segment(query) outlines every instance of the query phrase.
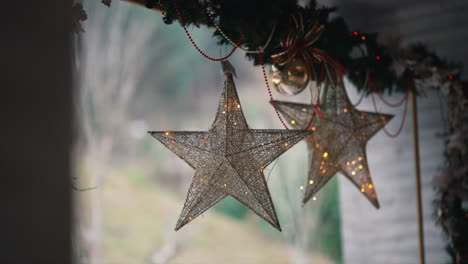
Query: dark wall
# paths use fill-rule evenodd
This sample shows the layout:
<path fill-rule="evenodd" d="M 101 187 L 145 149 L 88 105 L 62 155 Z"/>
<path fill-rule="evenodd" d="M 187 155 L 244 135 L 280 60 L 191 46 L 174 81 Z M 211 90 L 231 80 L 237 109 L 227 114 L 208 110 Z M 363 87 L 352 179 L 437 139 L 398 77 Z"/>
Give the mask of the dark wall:
<path fill-rule="evenodd" d="M 3 1 L 1 19 L 2 36 L 1 41 L 1 102 L 0 106 L 1 124 L 0 153 L 2 182 L 1 180 L 0 263 L 31 263 L 59 264 L 70 263 L 71 242 L 70 237 L 70 180 L 71 112 L 71 81 L 69 35 L 69 13 L 72 2 L 60 0 L 43 0 L 39 1 Z"/>

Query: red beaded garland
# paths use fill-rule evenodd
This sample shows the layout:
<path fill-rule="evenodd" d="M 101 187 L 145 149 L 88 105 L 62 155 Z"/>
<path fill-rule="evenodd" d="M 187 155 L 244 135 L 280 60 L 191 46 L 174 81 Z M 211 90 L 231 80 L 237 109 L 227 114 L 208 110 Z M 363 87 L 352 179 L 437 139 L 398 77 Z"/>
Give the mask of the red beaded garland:
<path fill-rule="evenodd" d="M 204 57 L 209 60 L 219 62 L 219 61 L 223 61 L 227 59 L 235 52 L 237 48 L 242 42 L 242 38 L 239 39 L 236 46 L 232 49 L 230 53 L 225 56 L 221 58 L 214 58 L 209 56 L 201 50 L 198 46 L 194 41 L 192 37 L 188 31 L 186 27 L 182 16 L 180 10 L 176 1 L 174 0 L 174 4 L 178 18 L 179 22 L 183 28 L 190 41 L 197 51 Z"/>

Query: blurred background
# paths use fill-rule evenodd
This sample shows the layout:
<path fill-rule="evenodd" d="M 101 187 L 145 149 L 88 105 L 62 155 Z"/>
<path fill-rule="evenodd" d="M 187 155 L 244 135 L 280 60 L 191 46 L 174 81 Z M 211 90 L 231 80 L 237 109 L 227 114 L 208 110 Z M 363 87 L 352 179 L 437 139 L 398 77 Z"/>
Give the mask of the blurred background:
<path fill-rule="evenodd" d="M 301 208 L 303 192 L 301 188 L 307 176 L 306 142 L 301 142 L 264 170 L 283 231 L 279 233 L 234 199 L 228 197 L 178 232 L 173 230 L 184 203 L 186 193 L 194 171 L 183 161 L 149 135 L 148 130 L 180 130 L 207 131 L 213 122 L 224 80 L 220 64 L 206 60 L 197 53 L 178 24 L 164 25 L 159 13 L 115 0 L 109 8 L 97 1 L 83 2 L 89 18 L 82 24 L 85 32 L 76 39 L 75 62 L 76 73 L 75 109 L 78 138 L 74 151 L 75 256 L 78 263 L 310 263 L 341 263 L 341 244 L 337 180 L 331 181 L 315 200 Z M 269 99 L 259 66 L 255 67 L 243 57 L 242 52 L 237 52 L 230 60 L 237 72 L 236 84 L 248 123 L 253 129 L 282 128 L 269 103 Z M 191 28 L 194 39 L 210 56 L 219 57 L 229 51 L 231 47 L 219 48 L 211 37 L 212 31 L 205 28 Z M 307 103 L 311 95 L 303 94 L 301 99 Z"/>
<path fill-rule="evenodd" d="M 264 170 L 283 231 L 279 233 L 234 199 L 228 197 L 178 232 L 174 230 L 193 172 L 187 164 L 146 133 L 150 130 L 181 130 L 206 131 L 213 121 L 223 82 L 220 64 L 205 60 L 192 46 L 179 24 L 165 25 L 158 13 L 120 1 L 113 1 L 110 8 L 97 1 L 83 1 L 88 18 L 83 24 L 84 32 L 74 39 L 74 107 L 77 138 L 73 151 L 74 259 L 77 263 L 292 263 L 300 264 L 343 263 L 381 263 L 410 264 L 418 262 L 417 223 L 411 120 L 409 111 L 403 133 L 396 140 L 379 133 L 367 145 L 370 168 L 381 205 L 381 210 L 375 210 L 345 177 L 338 175 L 319 192 L 316 199 L 301 208 L 302 188 L 307 171 L 306 145 L 302 141 Z M 452 0 L 453 4 L 429 4 L 418 1 L 388 3 L 363 1 L 326 1 L 319 4 L 338 5 L 340 13 L 358 30 L 396 32 L 402 36 L 403 42 L 419 40 L 424 41 L 443 55 L 461 62 L 467 58 L 450 52 L 454 42 L 447 39 L 455 36 L 462 40 L 455 27 L 467 22 L 466 18 L 451 15 L 466 4 Z M 436 136 L 444 131 L 443 104 L 437 92 L 429 92 L 419 99 L 420 136 L 427 263 L 442 263 L 448 259 L 444 251 L 444 239 L 433 221 L 431 204 L 434 195 L 431 180 L 443 163 L 443 138 Z M 260 67 L 253 67 L 239 50 L 230 60 L 237 72 L 236 86 L 250 128 L 282 128 L 269 102 Z M 189 28 L 196 42 L 209 56 L 220 57 L 228 53 L 232 47 L 218 47 L 211 36 L 212 30 L 204 28 Z M 388 109 L 379 105 L 378 111 L 397 115 L 387 128 L 395 131 L 403 118 L 403 109 Z M 308 91 L 289 99 L 274 93 L 275 99 L 310 103 L 310 95 Z M 346 83 L 351 102 L 357 102 L 360 96 L 355 86 Z M 375 112 L 369 97 L 357 108 Z M 402 95 L 395 95 L 387 100 L 396 102 Z"/>
<path fill-rule="evenodd" d="M 314 201 L 301 208 L 301 185 L 306 175 L 306 146 L 300 142 L 264 171 L 283 229 L 282 233 L 277 232 L 232 199 L 226 199 L 178 232 L 173 230 L 184 201 L 187 185 L 193 172 L 186 164 L 145 133 L 149 130 L 207 130 L 213 120 L 223 78 L 218 64 L 206 60 L 196 53 L 178 24 L 164 26 L 158 13 L 115 0 L 109 8 L 94 0 L 82 1 L 89 18 L 82 24 L 85 32 L 70 38 L 71 1 L 42 0 L 29 2 L 11 1 L 3 2 L 2 63 L 2 134 L 1 157 L 4 189 L 0 192 L 2 204 L 0 256 L 2 263 L 135 263 L 379 263 L 412 264 L 418 262 L 417 223 L 411 136 L 412 128 L 408 118 L 400 138 L 390 139 L 379 133 L 367 145 L 370 168 L 381 205 L 381 210 L 375 210 L 345 178 L 339 175 L 322 190 Z M 403 44 L 421 40 L 443 57 L 468 65 L 468 55 L 465 51 L 468 2 L 464 0 L 396 0 L 322 0 L 319 4 L 336 5 L 353 30 L 378 31 L 400 34 Z M 423 194 L 426 263 L 447 263 L 446 240 L 434 223 L 432 202 L 434 195 L 431 179 L 440 172 L 443 162 L 444 102 L 438 92 L 429 92 L 418 98 Z M 237 87 L 247 120 L 252 128 L 281 128 L 270 105 L 259 67 L 255 68 L 238 52 L 230 60 L 238 72 Z M 190 28 L 196 41 L 205 52 L 215 57 L 229 51 L 215 45 L 209 30 Z M 387 129 L 394 131 L 402 117 L 402 109 L 389 110 L 379 105 L 379 111 L 397 114 Z M 347 83 L 348 92 L 353 103 L 359 99 L 356 88 Z M 374 111 L 366 97 L 358 109 Z M 294 101 L 309 102 L 310 95 L 305 92 Z M 397 101 L 400 97 L 396 95 L 388 100 Z M 274 93 L 276 99 L 286 99 Z"/>

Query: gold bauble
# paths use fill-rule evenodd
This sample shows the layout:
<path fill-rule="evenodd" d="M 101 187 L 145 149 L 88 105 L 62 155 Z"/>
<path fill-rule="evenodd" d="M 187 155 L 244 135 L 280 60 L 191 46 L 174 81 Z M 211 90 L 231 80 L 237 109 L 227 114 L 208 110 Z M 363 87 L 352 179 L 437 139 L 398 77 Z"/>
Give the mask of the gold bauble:
<path fill-rule="evenodd" d="M 270 80 L 275 90 L 281 94 L 289 96 L 296 95 L 303 91 L 307 86 L 310 80 L 310 72 L 308 64 L 300 57 L 295 57 L 288 62 L 282 66 L 273 65 L 270 71 Z"/>

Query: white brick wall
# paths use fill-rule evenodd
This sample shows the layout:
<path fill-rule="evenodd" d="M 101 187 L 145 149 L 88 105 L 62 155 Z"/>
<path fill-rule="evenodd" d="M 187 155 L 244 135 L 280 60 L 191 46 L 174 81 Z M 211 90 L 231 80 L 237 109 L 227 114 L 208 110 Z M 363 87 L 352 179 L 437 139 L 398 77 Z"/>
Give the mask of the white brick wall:
<path fill-rule="evenodd" d="M 380 203 L 381 209 L 375 210 L 371 205 L 361 194 L 345 177 L 340 176 L 340 197 L 342 216 L 342 233 L 344 256 L 345 263 L 413 264 L 418 263 L 418 242 L 413 143 L 412 132 L 411 105 L 408 105 L 407 119 L 403 131 L 397 139 L 388 138 L 383 132 L 378 133 L 368 144 L 367 151 L 371 172 Z M 431 92 L 428 97 L 418 99 L 421 162 L 424 224 L 426 257 L 426 263 L 442 264 L 446 257 L 442 236 L 439 228 L 435 226 L 432 217 L 432 202 L 434 194 L 431 182 L 432 177 L 437 174 L 443 160 L 443 139 L 436 137 L 436 133 L 443 131 L 437 92 Z M 391 133 L 396 130 L 402 117 L 403 108 L 393 110 L 381 107 L 383 112 L 396 114 L 395 118 L 388 125 L 388 129 Z M 357 108 L 373 111 L 371 100 L 366 100 Z M 350 84 L 348 91 L 353 102 L 357 101 L 357 91 Z M 387 99 L 395 102 L 398 96 Z"/>
<path fill-rule="evenodd" d="M 390 139 L 382 132 L 376 135 L 369 143 L 367 148 L 370 168 L 381 205 L 381 210 L 374 210 L 370 204 L 346 178 L 340 177 L 340 196 L 342 215 L 342 231 L 344 262 L 348 264 L 363 263 L 396 264 L 418 264 L 417 220 L 411 114 L 411 106 L 409 105 L 405 127 L 398 139 Z M 351 30 L 358 30 L 388 32 L 401 32 L 403 39 L 403 43 L 424 42 L 441 56 L 468 65 L 468 54 L 465 50 L 468 39 L 468 0 L 424 1 L 413 0 L 403 1 L 363 0 L 332 0 L 328 2 L 339 6 L 342 14 L 351 24 Z M 436 133 L 443 132 L 443 123 L 441 119 L 439 94 L 431 91 L 426 98 L 418 98 L 418 104 L 423 198 L 426 263 L 433 264 L 445 263 L 448 258 L 444 249 L 445 243 L 439 227 L 434 226 L 432 202 L 434 195 L 431 179 L 437 174 L 444 161 L 443 152 L 444 148 L 443 139 L 435 137 Z M 394 110 L 397 115 L 389 125 L 389 130 L 394 131 L 402 117 L 402 108 Z M 357 101 L 357 90 L 349 84 L 348 91 L 353 101 Z M 358 108 L 368 110 L 373 109 L 371 100 L 367 100 Z M 387 100 L 396 101 L 403 95 L 396 95 Z M 382 107 L 383 112 L 393 112 Z M 468 77 L 468 70 L 461 76 Z"/>

